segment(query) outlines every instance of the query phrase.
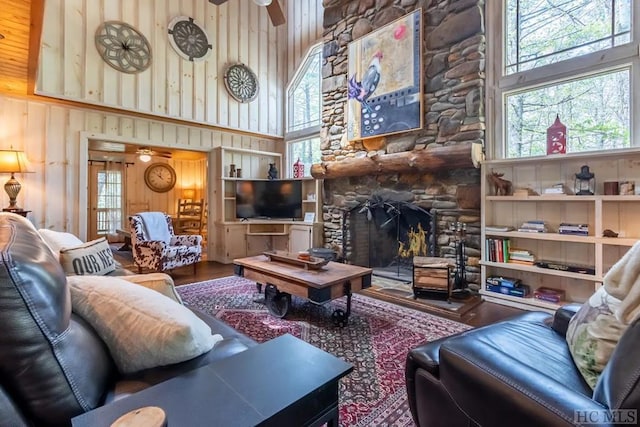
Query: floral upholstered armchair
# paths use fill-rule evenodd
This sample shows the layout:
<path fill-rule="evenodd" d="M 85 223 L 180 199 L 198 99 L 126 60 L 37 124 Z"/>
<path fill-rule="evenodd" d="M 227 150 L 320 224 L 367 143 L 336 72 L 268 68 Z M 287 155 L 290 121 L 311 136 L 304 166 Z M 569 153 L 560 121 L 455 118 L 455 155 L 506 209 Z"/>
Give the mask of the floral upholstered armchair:
<path fill-rule="evenodd" d="M 133 259 L 140 273 L 144 267 L 154 271 L 164 271 L 187 265 L 193 265 L 195 275 L 197 262 L 201 261 L 202 253 L 202 235 L 174 235 L 171 217 L 161 212 L 142 212 L 129 217 L 131 232 L 131 236 Z"/>

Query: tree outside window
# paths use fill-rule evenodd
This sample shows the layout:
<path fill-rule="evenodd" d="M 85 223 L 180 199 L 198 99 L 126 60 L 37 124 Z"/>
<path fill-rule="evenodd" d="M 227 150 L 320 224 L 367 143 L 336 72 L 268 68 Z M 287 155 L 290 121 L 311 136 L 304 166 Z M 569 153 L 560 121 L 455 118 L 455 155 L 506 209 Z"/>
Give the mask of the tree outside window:
<path fill-rule="evenodd" d="M 498 58 L 488 76 L 489 93 L 495 89 L 494 105 L 497 127 L 492 139 L 495 143 L 492 155 L 496 158 L 519 158 L 546 154 L 546 131 L 558 115 L 567 128 L 567 152 L 580 152 L 626 148 L 639 143 L 632 143 L 633 124 L 638 121 L 638 112 L 632 108 L 634 88 L 639 82 L 638 40 L 631 16 L 639 14 L 640 3 L 629 0 L 506 0 L 502 2 L 487 2 L 489 21 L 486 28 L 499 28 L 488 47 L 504 46 L 502 50 L 494 51 Z M 497 24 L 495 20 L 503 16 L 505 21 Z"/>
<path fill-rule="evenodd" d="M 322 107 L 322 81 L 321 77 L 322 55 L 322 44 L 320 43 L 310 49 L 287 89 L 287 130 L 285 138 L 287 142 L 287 175 L 292 178 L 293 174 L 292 164 L 299 159 L 305 166 L 305 176 L 310 176 L 311 164 L 320 162 L 321 157 L 319 132 L 321 123 Z"/>

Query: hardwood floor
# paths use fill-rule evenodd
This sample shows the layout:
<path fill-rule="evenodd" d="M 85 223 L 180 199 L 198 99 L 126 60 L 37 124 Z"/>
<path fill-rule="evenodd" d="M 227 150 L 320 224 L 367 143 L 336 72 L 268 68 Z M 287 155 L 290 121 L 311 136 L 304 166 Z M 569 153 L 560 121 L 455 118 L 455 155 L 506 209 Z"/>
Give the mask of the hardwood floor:
<path fill-rule="evenodd" d="M 211 261 L 203 261 L 198 264 L 196 274 L 193 274 L 193 270 L 192 266 L 175 269 L 171 274 L 176 285 L 180 285 L 204 281 L 216 278 L 226 277 L 234 274 L 233 269 L 233 264 L 222 264 Z M 476 327 L 487 325 L 504 319 L 524 311 L 509 307 L 484 301 L 469 311 L 461 318 L 445 316 L 470 325 Z M 411 307 L 436 314 L 431 311 L 427 301 L 417 299 L 412 302 Z M 375 293 L 367 293 L 367 295 L 375 297 Z"/>

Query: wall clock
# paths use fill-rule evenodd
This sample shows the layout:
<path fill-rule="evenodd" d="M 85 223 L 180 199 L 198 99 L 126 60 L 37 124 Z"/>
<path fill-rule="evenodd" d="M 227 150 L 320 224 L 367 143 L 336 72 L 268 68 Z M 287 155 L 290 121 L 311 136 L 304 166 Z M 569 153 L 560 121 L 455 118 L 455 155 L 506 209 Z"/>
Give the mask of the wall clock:
<path fill-rule="evenodd" d="M 237 63 L 229 66 L 226 70 L 224 76 L 225 85 L 230 95 L 239 102 L 245 103 L 253 101 L 257 97 L 258 91 L 258 82 L 255 73 L 247 66 L 241 63 Z"/>
<path fill-rule="evenodd" d="M 106 21 L 97 28 L 95 35 L 95 44 L 98 51 L 104 61 L 116 70 L 129 74 L 136 73 L 146 70 L 151 63 L 152 58 L 150 44 L 144 35 L 128 24 L 118 21 Z"/>
<path fill-rule="evenodd" d="M 168 29 L 169 39 L 170 43 L 176 52 L 182 57 L 191 61 L 197 61 L 204 60 L 212 50 L 212 45 L 209 44 L 207 35 L 203 27 L 196 23 L 193 18 L 185 16 L 178 16 L 169 23 Z"/>
<path fill-rule="evenodd" d="M 145 171 L 144 177 L 146 185 L 152 190 L 160 193 L 169 191 L 175 186 L 176 180 L 176 174 L 174 169 L 169 164 L 163 163 L 154 163 L 147 167 Z"/>

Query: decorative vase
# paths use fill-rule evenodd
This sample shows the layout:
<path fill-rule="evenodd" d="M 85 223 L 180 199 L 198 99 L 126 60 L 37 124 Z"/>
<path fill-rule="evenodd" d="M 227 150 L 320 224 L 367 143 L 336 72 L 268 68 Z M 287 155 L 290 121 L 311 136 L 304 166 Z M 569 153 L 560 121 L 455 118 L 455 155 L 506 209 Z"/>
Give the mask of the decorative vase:
<path fill-rule="evenodd" d="M 275 163 L 270 163 L 269 166 L 268 175 L 268 179 L 273 180 L 278 178 L 278 171 L 275 165 Z"/>

